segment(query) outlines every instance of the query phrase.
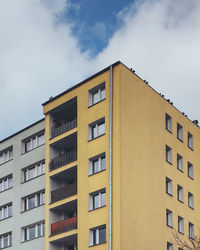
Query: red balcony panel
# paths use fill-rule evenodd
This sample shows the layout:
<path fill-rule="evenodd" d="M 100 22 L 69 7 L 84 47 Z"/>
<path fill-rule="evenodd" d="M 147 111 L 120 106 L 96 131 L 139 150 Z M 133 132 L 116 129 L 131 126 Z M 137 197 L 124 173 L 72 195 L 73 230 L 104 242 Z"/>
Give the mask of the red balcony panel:
<path fill-rule="evenodd" d="M 72 230 L 77 228 L 77 216 L 70 218 L 65 220 L 59 221 L 52 224 L 51 225 L 51 235 L 55 235 L 60 233 Z"/>

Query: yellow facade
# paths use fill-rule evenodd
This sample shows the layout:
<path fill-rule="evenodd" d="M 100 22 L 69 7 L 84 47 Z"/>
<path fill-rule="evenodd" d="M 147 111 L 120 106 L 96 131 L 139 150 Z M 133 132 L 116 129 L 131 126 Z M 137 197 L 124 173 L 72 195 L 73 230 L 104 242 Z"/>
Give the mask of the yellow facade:
<path fill-rule="evenodd" d="M 109 193 L 110 189 L 109 182 L 110 153 L 112 153 L 112 250 L 135 250 L 167 249 L 167 242 L 174 244 L 174 249 L 179 249 L 174 243 L 172 231 L 178 227 L 178 216 L 184 217 L 184 233 L 179 236 L 188 239 L 188 222 L 194 224 L 194 232 L 198 233 L 200 202 L 198 192 L 200 188 L 200 182 L 198 181 L 200 160 L 200 137 L 199 128 L 124 65 L 118 62 L 112 65 L 113 72 L 112 141 L 112 152 L 109 151 L 110 142 L 109 138 L 110 118 L 110 71 L 109 67 L 78 85 L 44 104 L 44 109 L 46 125 L 46 164 L 57 168 L 46 173 L 46 187 L 45 250 L 69 249 L 74 244 L 78 250 L 86 250 L 92 247 L 98 250 L 109 249 Z M 90 175 L 88 169 L 96 156 L 103 157 L 105 155 L 106 169 Z M 95 122 L 102 118 L 105 125 L 105 133 L 90 140 L 89 135 L 92 126 L 96 126 L 100 129 Z M 96 209 L 90 209 L 90 203 L 94 206 L 95 202 L 91 197 L 96 195 L 95 191 L 106 193 L 106 204 Z M 98 87 L 102 82 L 105 89 L 105 98 L 92 105 L 88 104 L 90 96 L 94 97 L 97 89 L 102 94 Z M 63 123 L 65 116 L 70 116 L 73 111 L 78 123 L 66 132 Z M 65 149 L 71 150 L 71 144 L 76 147 L 77 155 L 76 159 L 65 164 L 64 155 L 66 155 Z M 166 225 L 166 209 L 173 211 L 173 228 Z M 172 118 L 172 133 L 165 129 L 165 124 L 166 113 Z M 77 190 L 74 194 L 64 198 L 62 192 L 67 193 L 67 187 L 77 186 Z M 106 229 L 106 240 L 102 242 L 95 237 L 104 237 L 99 235 L 99 225 Z M 177 138 L 177 122 L 183 127 L 183 143 Z M 172 164 L 166 161 L 166 144 L 172 149 Z M 166 177 L 172 180 L 172 195 L 166 194 Z M 183 157 L 183 171 L 177 170 L 177 153 Z M 183 202 L 177 201 L 177 184 L 183 188 Z M 194 178 L 188 178 L 187 162 L 193 163 Z M 188 191 L 194 195 L 194 209 L 188 207 Z M 193 135 L 193 151 L 187 145 L 187 132 Z M 71 184 L 64 183 L 68 175 L 77 180 Z M 52 138 L 51 128 L 53 125 L 57 131 L 62 127 L 58 134 Z M 54 193 L 56 201 L 52 202 L 52 191 Z M 73 226 L 69 227 L 67 220 L 72 221 Z M 77 217 L 77 227 L 73 227 L 75 219 Z M 51 230 L 51 224 L 55 224 L 55 228 Z M 55 124 L 55 118 L 60 121 Z M 63 231 L 63 225 L 68 228 Z M 55 165 L 50 165 L 53 160 Z M 73 100 L 72 105 L 69 100 Z M 62 224 L 62 219 L 66 224 Z M 52 230 L 56 232 L 52 235 Z"/>

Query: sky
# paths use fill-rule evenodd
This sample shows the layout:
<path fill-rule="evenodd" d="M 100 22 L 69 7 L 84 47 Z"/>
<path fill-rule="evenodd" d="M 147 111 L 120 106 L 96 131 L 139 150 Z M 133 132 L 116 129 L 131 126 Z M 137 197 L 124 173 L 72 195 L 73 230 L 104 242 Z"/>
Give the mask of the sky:
<path fill-rule="evenodd" d="M 31 124 L 43 117 L 42 103 L 48 100 L 50 96 L 55 96 L 107 66 L 119 60 L 129 67 L 134 69 L 141 78 L 147 80 L 152 87 L 169 98 L 180 111 L 186 113 L 191 120 L 200 120 L 199 96 L 200 90 L 200 0 L 86 0 L 0 0 L 0 6 L 0 140 L 5 138 Z"/>

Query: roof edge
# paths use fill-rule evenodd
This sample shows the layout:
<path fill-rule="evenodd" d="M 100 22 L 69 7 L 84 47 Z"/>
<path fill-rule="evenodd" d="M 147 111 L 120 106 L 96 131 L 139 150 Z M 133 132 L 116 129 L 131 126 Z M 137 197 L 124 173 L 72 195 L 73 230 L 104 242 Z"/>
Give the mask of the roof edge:
<path fill-rule="evenodd" d="M 28 126 L 24 128 L 9 136 L 1 140 L 0 143 L 2 143 L 11 138 L 17 135 L 30 128 L 36 125 L 45 120 L 45 118 L 43 118 L 39 120 Z"/>
<path fill-rule="evenodd" d="M 70 88 L 59 94 L 47 101 L 42 104 L 42 106 L 44 106 L 53 101 L 64 95 L 69 92 L 75 89 L 84 84 L 92 79 L 105 72 L 109 70 L 111 66 L 114 67 L 120 64 L 122 64 L 121 61 L 116 61 L 116 62 L 112 64 L 100 71 L 89 77 L 75 85 Z"/>

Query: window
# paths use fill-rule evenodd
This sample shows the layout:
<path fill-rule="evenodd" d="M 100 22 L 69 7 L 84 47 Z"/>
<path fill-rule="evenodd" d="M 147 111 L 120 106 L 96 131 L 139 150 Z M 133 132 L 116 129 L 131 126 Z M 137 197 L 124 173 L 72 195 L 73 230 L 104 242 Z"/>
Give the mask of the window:
<path fill-rule="evenodd" d="M 178 216 L 178 232 L 184 234 L 184 219 L 182 217 Z"/>
<path fill-rule="evenodd" d="M 177 154 L 177 169 L 178 169 L 183 172 L 183 157 L 181 155 Z"/>
<path fill-rule="evenodd" d="M 2 192 L 10 188 L 12 188 L 13 184 L 13 179 L 11 174 L 10 176 L 2 178 L 1 180 L 0 178 L 0 192 Z"/>
<path fill-rule="evenodd" d="M 93 210 L 104 206 L 106 205 L 106 193 L 105 189 L 104 189 L 97 191 L 90 194 L 89 195 L 89 210 Z"/>
<path fill-rule="evenodd" d="M 184 201 L 183 196 L 183 188 L 181 186 L 177 185 L 177 199 L 182 202 Z"/>
<path fill-rule="evenodd" d="M 172 195 L 172 180 L 167 177 L 166 178 L 166 192 L 171 195 Z"/>
<path fill-rule="evenodd" d="M 172 149 L 168 146 L 166 144 L 166 161 L 171 164 L 172 164 Z"/>
<path fill-rule="evenodd" d="M 45 193 L 46 192 L 42 191 L 24 198 L 23 199 L 23 211 L 26 211 L 39 206 L 45 204 Z"/>
<path fill-rule="evenodd" d="M 165 118 L 165 127 L 168 131 L 172 132 L 172 117 L 166 113 Z"/>
<path fill-rule="evenodd" d="M 177 138 L 182 141 L 183 141 L 183 128 L 178 122 L 177 124 Z"/>
<path fill-rule="evenodd" d="M 24 151 L 25 153 L 30 151 L 36 148 L 45 143 L 45 139 L 44 132 L 45 131 L 41 132 L 38 134 L 28 138 L 29 139 L 26 139 L 22 142 L 24 142 Z"/>
<path fill-rule="evenodd" d="M 92 175 L 101 171 L 105 170 L 105 153 L 101 154 L 89 159 L 89 175 Z"/>
<path fill-rule="evenodd" d="M 103 82 L 103 83 L 97 86 L 96 87 L 89 90 L 89 106 L 91 106 L 105 99 L 105 82 Z"/>
<path fill-rule="evenodd" d="M 193 224 L 189 222 L 189 238 L 195 239 L 194 238 L 194 224 Z"/>
<path fill-rule="evenodd" d="M 12 216 L 12 203 L 10 203 L 6 205 L 0 207 L 0 220 L 3 220 L 4 219 Z"/>
<path fill-rule="evenodd" d="M 32 179 L 45 173 L 45 162 L 43 161 L 41 161 L 37 163 L 27 167 L 28 168 L 26 168 L 22 170 L 23 176 L 23 181 L 25 182 Z"/>
<path fill-rule="evenodd" d="M 193 135 L 192 134 L 188 132 L 188 147 L 191 149 L 193 149 Z"/>
<path fill-rule="evenodd" d="M 171 211 L 167 209 L 166 212 L 166 222 L 168 226 L 173 227 L 173 215 L 172 211 Z"/>
<path fill-rule="evenodd" d="M 167 243 L 167 250 L 173 250 L 173 244 L 168 242 Z"/>
<path fill-rule="evenodd" d="M 96 138 L 104 134 L 105 134 L 105 118 L 103 118 L 89 125 L 89 140 L 95 139 Z"/>
<path fill-rule="evenodd" d="M 103 226 L 96 227 L 98 228 L 90 229 L 90 234 L 89 239 L 90 237 L 90 246 L 92 246 L 104 243 L 106 242 L 106 225 L 101 225 Z"/>
<path fill-rule="evenodd" d="M 7 247 L 12 246 L 12 233 L 10 232 L 3 235 L 0 235 L 0 249 L 6 248 Z"/>
<path fill-rule="evenodd" d="M 192 165 L 189 161 L 188 164 L 188 177 L 189 177 L 193 179 L 193 163 Z"/>
<path fill-rule="evenodd" d="M 188 192 L 188 205 L 190 208 L 194 208 L 194 195 L 192 193 Z"/>
<path fill-rule="evenodd" d="M 39 237 L 44 236 L 44 232 L 45 228 L 44 226 L 44 222 L 39 222 L 39 223 L 25 227 L 24 229 L 23 227 L 24 235 L 24 241 L 26 241 L 34 239 Z"/>
<path fill-rule="evenodd" d="M 13 148 L 12 146 L 6 149 L 1 151 L 0 154 L 0 164 L 2 164 L 6 162 L 8 162 L 8 161 L 13 159 Z"/>

